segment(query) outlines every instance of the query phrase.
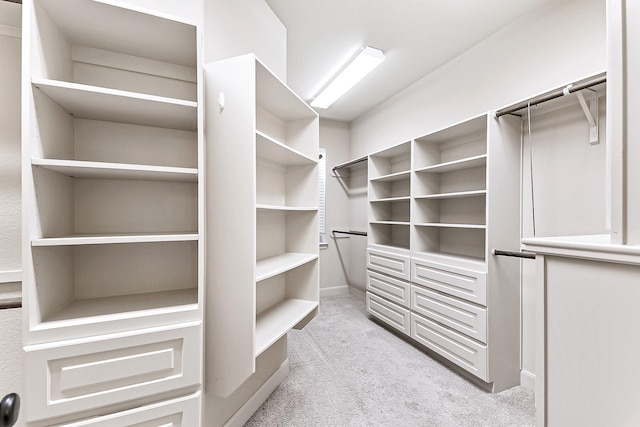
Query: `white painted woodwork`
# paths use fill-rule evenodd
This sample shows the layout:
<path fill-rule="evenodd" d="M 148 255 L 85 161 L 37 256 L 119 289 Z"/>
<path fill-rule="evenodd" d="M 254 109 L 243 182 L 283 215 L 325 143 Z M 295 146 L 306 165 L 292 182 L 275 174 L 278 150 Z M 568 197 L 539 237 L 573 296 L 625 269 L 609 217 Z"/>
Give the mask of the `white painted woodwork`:
<path fill-rule="evenodd" d="M 409 310 L 391 302 L 381 298 L 370 292 L 366 292 L 366 308 L 368 313 L 395 329 L 407 335 L 410 335 L 410 312 Z"/>
<path fill-rule="evenodd" d="M 153 417 L 153 400 L 198 392 L 202 381 L 202 327 L 204 280 L 203 88 L 199 29 L 195 23 L 109 1 L 71 0 L 62 3 L 48 0 L 23 1 L 22 163 L 23 205 L 23 240 L 24 340 L 27 363 L 25 371 L 27 425 L 122 425 L 197 425 L 199 421 L 199 396 L 190 397 L 192 403 L 156 403 L 172 412 L 161 410 Z M 125 406 L 135 398 L 149 406 L 130 409 Z"/>
<path fill-rule="evenodd" d="M 487 297 L 487 276 L 485 272 L 462 268 L 448 264 L 443 262 L 439 263 L 423 260 L 416 258 L 411 258 L 411 281 L 421 285 L 449 295 L 482 305 L 486 305 Z"/>
<path fill-rule="evenodd" d="M 207 78 L 207 137 L 210 142 L 207 151 L 207 201 L 211 214 L 208 219 L 208 252 L 217 254 L 209 258 L 207 268 L 211 273 L 208 280 L 206 355 L 206 386 L 214 395 L 228 397 L 255 372 L 255 359 L 294 327 L 302 327 L 315 314 L 319 299 L 318 260 L 318 116 L 295 94 L 254 56 L 250 54 L 211 63 L 205 66 Z"/>
<path fill-rule="evenodd" d="M 487 113 L 370 155 L 369 160 L 368 214 L 369 230 L 367 257 L 367 291 L 373 297 L 381 297 L 369 312 L 402 330 L 398 325 L 406 312 L 381 307 L 390 300 L 407 307 L 413 319 L 411 337 L 489 383 L 492 391 L 497 392 L 519 384 L 520 373 L 519 334 L 520 309 L 519 260 L 498 259 L 490 253 L 493 248 L 514 251 L 519 249 L 520 227 L 519 207 L 520 203 L 519 187 L 512 184 L 519 181 L 521 124 L 519 118 L 507 117 L 496 119 Z M 384 282 L 378 271 L 407 281 Z M 406 298 L 402 293 L 410 290 Z"/>
<path fill-rule="evenodd" d="M 487 346 L 470 339 L 465 336 L 432 321 L 415 313 L 411 312 L 411 337 L 421 344 L 444 357 L 484 381 L 489 382 L 487 362 L 488 356 L 488 350 Z"/>
<path fill-rule="evenodd" d="M 367 269 L 366 274 L 366 290 L 403 306 L 409 309 L 410 303 L 410 285 L 409 281 L 399 280 Z"/>
<path fill-rule="evenodd" d="M 116 425 L 124 427 L 186 427 L 199 425 L 200 419 L 201 393 L 198 392 L 187 396 L 142 406 L 127 410 L 110 414 L 62 424 L 58 427 L 106 427 Z"/>
<path fill-rule="evenodd" d="M 195 323 L 189 326 L 159 329 L 150 331 L 140 330 L 133 333 L 110 337 L 93 337 L 85 340 L 61 341 L 50 344 L 25 346 L 25 365 L 32 382 L 40 385 L 31 388 L 25 410 L 27 419 L 33 421 L 104 407 L 155 394 L 197 386 L 200 382 L 200 357 L 201 324 Z"/>
<path fill-rule="evenodd" d="M 411 272 L 410 263 L 410 257 L 406 254 L 401 254 L 383 251 L 378 249 L 368 248 L 366 252 L 367 256 L 366 261 L 367 268 L 374 270 L 396 277 L 406 280 L 410 279 Z"/>
<path fill-rule="evenodd" d="M 487 309 L 476 305 L 467 303 L 458 299 L 415 285 L 411 285 L 411 310 L 479 341 L 486 344 L 487 340 Z"/>

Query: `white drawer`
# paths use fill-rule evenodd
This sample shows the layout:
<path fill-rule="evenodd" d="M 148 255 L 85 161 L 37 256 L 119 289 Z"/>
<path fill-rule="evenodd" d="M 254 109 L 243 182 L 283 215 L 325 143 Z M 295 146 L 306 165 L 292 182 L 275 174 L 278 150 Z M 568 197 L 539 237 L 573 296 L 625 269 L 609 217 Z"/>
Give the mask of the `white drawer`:
<path fill-rule="evenodd" d="M 489 382 L 487 375 L 487 347 L 462 335 L 425 318 L 415 313 L 411 313 L 411 337 L 423 345 L 478 377 L 484 381 Z"/>
<path fill-rule="evenodd" d="M 482 305 L 486 306 L 486 273 L 458 267 L 413 258 L 411 262 L 412 264 L 412 274 L 411 281 L 416 283 L 438 291 Z"/>
<path fill-rule="evenodd" d="M 200 391 L 192 395 L 180 398 L 134 408 L 130 410 L 59 425 L 58 427 L 111 427 L 115 426 L 122 427 L 191 427 L 199 425 L 200 419 Z"/>
<path fill-rule="evenodd" d="M 144 330 L 109 338 L 95 338 L 60 342 L 25 347 L 26 370 L 28 377 L 26 388 L 26 420 L 31 421 L 61 416 L 116 404 L 152 395 L 197 385 L 201 383 L 201 325 L 193 323 L 179 328 L 167 328 L 143 334 Z"/>
<path fill-rule="evenodd" d="M 404 255 L 388 252 L 372 249 L 367 249 L 366 262 L 367 268 L 383 273 L 406 280 L 410 280 L 410 258 L 408 255 Z"/>
<path fill-rule="evenodd" d="M 486 343 L 487 321 L 487 309 L 463 301 L 456 298 L 446 296 L 437 292 L 419 286 L 411 285 L 411 309 L 427 317 L 479 341 Z"/>
<path fill-rule="evenodd" d="M 366 310 L 372 315 L 390 326 L 407 335 L 410 335 L 410 314 L 409 310 L 370 293 L 371 292 L 366 292 Z"/>
<path fill-rule="evenodd" d="M 410 284 L 409 282 L 393 278 L 382 274 L 367 270 L 366 275 L 366 288 L 367 290 L 405 307 L 409 308 L 410 302 Z"/>

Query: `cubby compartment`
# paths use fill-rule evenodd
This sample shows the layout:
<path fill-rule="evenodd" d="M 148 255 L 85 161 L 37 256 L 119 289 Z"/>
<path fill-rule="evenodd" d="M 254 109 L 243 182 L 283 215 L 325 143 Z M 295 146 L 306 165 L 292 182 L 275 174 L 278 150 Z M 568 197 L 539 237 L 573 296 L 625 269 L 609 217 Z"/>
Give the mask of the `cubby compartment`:
<path fill-rule="evenodd" d="M 151 234 L 197 234 L 198 226 L 198 208 L 197 183 L 127 179 L 102 179 L 75 177 L 77 172 L 66 170 L 60 172 L 49 169 L 48 166 L 33 166 L 33 178 L 38 216 L 40 220 L 38 229 L 33 231 L 32 239 L 43 239 L 92 235 Z M 92 168 L 87 172 L 96 172 Z"/>
<path fill-rule="evenodd" d="M 409 223 L 398 224 L 391 222 L 370 222 L 369 233 L 369 240 L 371 244 L 386 246 L 403 249 L 409 249 L 410 237 L 410 228 Z"/>
<path fill-rule="evenodd" d="M 415 208 L 415 224 L 429 224 L 440 225 L 449 224 L 453 226 L 458 225 L 468 226 L 469 225 L 486 226 L 486 198 L 483 193 L 474 196 L 443 198 L 438 199 L 420 198 L 416 199 Z"/>
<path fill-rule="evenodd" d="M 429 197 L 433 198 L 452 197 L 480 194 L 486 193 L 486 159 L 482 158 L 476 163 L 481 165 L 468 168 L 435 171 L 431 170 L 416 171 L 415 176 L 413 194 L 417 197 Z"/>
<path fill-rule="evenodd" d="M 52 0 L 34 0 L 33 5 L 33 24 L 31 28 L 33 43 L 31 54 L 31 74 L 34 82 L 51 83 L 60 82 L 71 83 L 59 87 L 83 89 L 101 88 L 193 101 L 197 99 L 197 47 L 196 26 L 95 1 L 79 0 L 67 0 L 63 2 Z"/>
<path fill-rule="evenodd" d="M 256 130 L 261 137 L 269 138 L 283 145 L 304 156 L 317 161 L 318 157 L 317 135 L 318 129 L 318 116 L 304 102 L 281 81 L 266 68 L 259 60 L 256 64 L 256 115 L 255 120 Z"/>
<path fill-rule="evenodd" d="M 462 258 L 469 258 L 475 261 L 485 261 L 485 231 L 484 227 L 437 225 L 415 225 L 414 227 L 416 233 L 415 246 L 414 251 L 422 255 L 434 254 Z"/>
<path fill-rule="evenodd" d="M 258 157 L 256 161 L 256 200 L 257 206 L 266 209 L 306 209 L 317 210 L 318 202 L 316 195 L 317 189 L 317 162 L 300 166 L 296 165 L 284 165 Z"/>
<path fill-rule="evenodd" d="M 395 201 L 381 201 L 373 202 L 370 204 L 373 221 L 408 222 L 410 221 L 410 207 L 409 198 Z"/>
<path fill-rule="evenodd" d="M 198 291 L 197 241 L 165 241 L 144 243 L 32 246 L 35 284 L 38 290 L 34 303 L 33 319 L 36 331 L 44 331 L 52 335 L 51 329 L 60 329 L 53 334 L 77 336 L 89 325 L 104 322 L 112 322 L 117 330 L 123 320 L 129 319 L 128 329 L 140 327 L 130 318 L 165 315 L 172 319 L 180 311 L 198 309 Z M 103 325 L 103 332 L 112 328 Z"/>
<path fill-rule="evenodd" d="M 369 155 L 369 180 L 380 180 L 409 179 L 409 173 L 411 169 L 411 142 L 406 142 L 388 149 Z"/>
<path fill-rule="evenodd" d="M 317 220 L 317 211 L 288 212 L 265 210 L 258 210 L 256 232 L 256 256 L 257 262 L 266 258 L 289 253 L 317 254 L 318 236 L 307 231 Z"/>
<path fill-rule="evenodd" d="M 317 286 L 318 262 L 317 257 L 308 258 L 304 263 L 279 274 L 260 280 L 256 284 L 256 320 L 255 353 L 256 357 L 303 320 L 318 307 L 319 290 Z"/>

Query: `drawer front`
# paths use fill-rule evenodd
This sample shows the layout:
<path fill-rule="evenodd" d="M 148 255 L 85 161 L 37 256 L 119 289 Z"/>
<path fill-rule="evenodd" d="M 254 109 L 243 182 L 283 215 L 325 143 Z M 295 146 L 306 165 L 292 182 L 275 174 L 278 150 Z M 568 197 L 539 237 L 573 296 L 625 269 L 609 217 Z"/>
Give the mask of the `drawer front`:
<path fill-rule="evenodd" d="M 487 309 L 439 293 L 416 285 L 411 285 L 411 309 L 428 318 L 434 320 L 470 337 L 480 341 L 486 344 L 487 320 Z"/>
<path fill-rule="evenodd" d="M 371 271 L 367 270 L 366 275 L 366 289 L 371 292 L 403 306 L 409 309 L 410 299 L 410 286 L 409 282 L 400 280 Z"/>
<path fill-rule="evenodd" d="M 97 337 L 80 342 L 61 342 L 40 346 L 25 346 L 26 369 L 30 378 L 26 388 L 26 417 L 28 421 L 51 418 L 111 405 L 199 384 L 201 376 L 201 325 L 198 323 L 183 327 L 166 329 L 147 333 L 141 331 L 114 338 L 101 339 Z"/>
<path fill-rule="evenodd" d="M 417 314 L 411 313 L 411 337 L 418 342 L 478 377 L 484 381 L 489 382 L 487 375 L 487 347 L 464 336 L 440 325 Z"/>
<path fill-rule="evenodd" d="M 416 283 L 435 290 L 482 305 L 486 306 L 486 273 L 417 259 L 412 259 L 412 276 L 411 280 Z"/>
<path fill-rule="evenodd" d="M 372 315 L 390 326 L 407 335 L 410 335 L 410 311 L 384 299 L 370 293 L 371 292 L 366 292 L 366 307 L 368 312 Z"/>
<path fill-rule="evenodd" d="M 114 426 L 125 427 L 190 427 L 199 425 L 200 415 L 200 391 L 198 393 L 185 397 L 143 406 L 125 411 L 60 425 L 57 427 L 110 427 Z"/>
<path fill-rule="evenodd" d="M 366 264 L 367 268 L 405 280 L 410 280 L 410 257 L 407 255 L 403 255 L 371 249 L 367 249 Z"/>

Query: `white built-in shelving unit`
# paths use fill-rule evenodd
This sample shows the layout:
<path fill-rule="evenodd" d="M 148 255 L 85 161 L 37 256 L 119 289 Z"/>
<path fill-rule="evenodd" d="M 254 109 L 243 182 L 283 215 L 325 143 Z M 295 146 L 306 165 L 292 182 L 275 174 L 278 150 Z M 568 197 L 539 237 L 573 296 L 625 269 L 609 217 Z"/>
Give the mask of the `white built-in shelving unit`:
<path fill-rule="evenodd" d="M 182 404 L 166 404 L 189 419 L 198 419 L 201 376 L 204 246 L 202 74 L 199 27 L 194 23 L 123 6 L 119 2 L 83 0 L 31 0 L 23 2 L 23 218 L 24 238 L 23 281 L 25 324 L 24 335 L 26 367 L 26 421 L 35 426 L 112 412 L 116 420 L 120 411 L 154 402 L 154 395 L 164 394 L 162 399 L 180 397 Z M 101 372 L 113 372 L 113 378 L 105 379 Z"/>
<path fill-rule="evenodd" d="M 519 264 L 517 260 L 498 260 L 491 253 L 492 249 L 517 251 L 519 247 L 520 225 L 519 211 L 520 145 L 516 143 L 521 129 L 519 117 L 504 117 L 498 120 L 485 114 L 369 155 L 369 232 L 367 254 L 366 300 L 369 313 L 488 384 L 493 391 L 499 391 L 519 383 Z"/>
<path fill-rule="evenodd" d="M 207 154 L 207 201 L 212 213 L 207 224 L 209 262 L 207 326 L 207 386 L 217 395 L 228 396 L 255 372 L 256 358 L 293 328 L 302 326 L 315 315 L 319 296 L 318 265 L 318 162 L 319 120 L 317 114 L 252 54 L 206 64 L 207 92 L 207 138 L 209 142 Z"/>

